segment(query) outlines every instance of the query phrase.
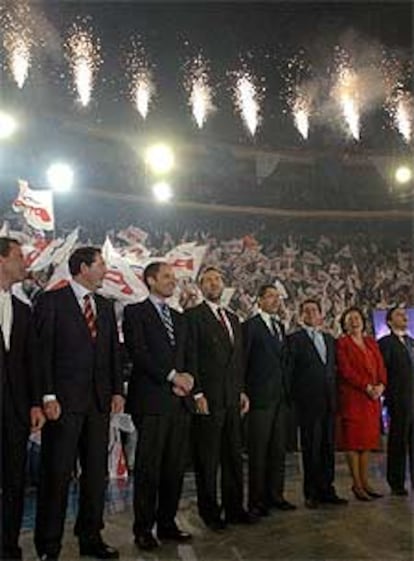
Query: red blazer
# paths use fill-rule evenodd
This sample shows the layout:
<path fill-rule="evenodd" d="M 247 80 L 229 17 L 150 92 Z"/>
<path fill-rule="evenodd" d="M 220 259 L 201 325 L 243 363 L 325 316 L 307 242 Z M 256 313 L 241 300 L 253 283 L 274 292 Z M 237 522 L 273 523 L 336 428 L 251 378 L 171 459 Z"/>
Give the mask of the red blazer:
<path fill-rule="evenodd" d="M 380 401 L 369 398 L 365 391 L 367 385 L 381 383 L 385 386 L 387 382 L 387 375 L 383 359 L 376 341 L 371 337 L 364 337 L 364 343 L 371 351 L 372 360 L 368 366 L 364 351 L 354 342 L 350 336 L 342 336 L 336 343 L 338 378 L 338 413 L 344 418 L 356 420 L 366 418 L 367 414 L 379 415 Z"/>

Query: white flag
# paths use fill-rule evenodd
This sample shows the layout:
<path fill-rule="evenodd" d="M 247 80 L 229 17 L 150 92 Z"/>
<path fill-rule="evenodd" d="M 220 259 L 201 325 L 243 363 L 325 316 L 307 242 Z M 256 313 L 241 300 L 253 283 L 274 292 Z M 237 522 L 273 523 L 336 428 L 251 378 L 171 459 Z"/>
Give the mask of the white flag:
<path fill-rule="evenodd" d="M 49 190 L 35 190 L 31 189 L 26 181 L 19 180 L 19 193 L 12 206 L 14 211 L 22 213 L 28 225 L 37 230 L 50 231 L 54 231 L 53 191 Z"/>
<path fill-rule="evenodd" d="M 164 259 L 172 266 L 177 277 L 177 278 L 188 277 L 194 280 L 196 279 L 207 249 L 207 245 L 197 246 L 195 242 L 182 244 L 174 248 L 166 254 Z"/>
<path fill-rule="evenodd" d="M 102 254 L 107 266 L 107 271 L 101 292 L 104 296 L 118 300 L 125 303 L 134 303 L 142 301 L 148 296 L 148 291 L 144 283 L 141 281 L 125 259 L 121 256 L 113 246 L 108 236 L 102 248 Z"/>

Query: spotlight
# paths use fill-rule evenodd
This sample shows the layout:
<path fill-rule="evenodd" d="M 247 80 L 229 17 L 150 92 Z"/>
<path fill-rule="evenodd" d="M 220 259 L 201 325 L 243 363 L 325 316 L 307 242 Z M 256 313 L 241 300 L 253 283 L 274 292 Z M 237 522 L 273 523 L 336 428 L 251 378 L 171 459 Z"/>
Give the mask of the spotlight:
<path fill-rule="evenodd" d="M 12 136 L 15 132 L 17 128 L 17 123 L 15 119 L 10 115 L 4 112 L 0 112 L 0 139 L 6 139 Z"/>
<path fill-rule="evenodd" d="M 170 172 L 174 165 L 174 154 L 172 150 L 168 145 L 162 144 L 157 144 L 147 149 L 145 157 L 145 161 L 153 173 L 157 175 L 161 175 Z"/>
<path fill-rule="evenodd" d="M 412 170 L 407 166 L 401 166 L 396 169 L 395 174 L 395 179 L 397 183 L 401 184 L 405 184 L 411 181 L 412 177 Z"/>
<path fill-rule="evenodd" d="M 165 203 L 170 201 L 173 196 L 173 191 L 170 184 L 166 182 L 159 182 L 154 184 L 152 190 L 153 190 L 153 194 L 156 200 L 161 203 Z"/>
<path fill-rule="evenodd" d="M 62 192 L 71 190 L 73 183 L 74 177 L 74 173 L 71 167 L 67 164 L 58 162 L 53 164 L 48 168 L 47 175 L 48 182 L 50 186 L 54 191 L 58 191 Z"/>

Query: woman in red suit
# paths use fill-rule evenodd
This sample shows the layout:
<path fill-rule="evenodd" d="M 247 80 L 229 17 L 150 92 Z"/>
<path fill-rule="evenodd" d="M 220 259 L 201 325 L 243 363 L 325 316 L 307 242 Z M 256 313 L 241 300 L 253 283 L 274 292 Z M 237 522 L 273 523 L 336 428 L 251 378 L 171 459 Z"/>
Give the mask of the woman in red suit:
<path fill-rule="evenodd" d="M 357 499 L 365 501 L 382 496 L 371 488 L 368 482 L 368 471 L 369 451 L 378 448 L 380 436 L 380 398 L 385 388 L 387 376 L 383 360 L 376 341 L 364 334 L 366 321 L 361 311 L 356 308 L 347 309 L 341 319 L 341 325 L 344 335 L 337 342 L 338 387 L 339 393 L 338 403 L 339 425 L 339 448 L 347 452 L 347 459 L 353 482 L 352 491 Z"/>

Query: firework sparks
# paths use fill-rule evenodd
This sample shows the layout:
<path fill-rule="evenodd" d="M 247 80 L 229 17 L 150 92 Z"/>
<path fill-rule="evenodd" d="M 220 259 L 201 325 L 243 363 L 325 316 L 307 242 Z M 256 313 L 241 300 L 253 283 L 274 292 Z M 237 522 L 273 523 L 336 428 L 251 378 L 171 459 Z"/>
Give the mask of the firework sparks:
<path fill-rule="evenodd" d="M 19 88 L 23 88 L 28 76 L 31 63 L 31 53 L 33 45 L 33 41 L 32 32 L 29 24 L 30 18 L 29 8 L 27 4 L 22 3 L 17 5 L 13 11 L 5 13 L 1 26 L 5 28 L 4 35 L 3 44 L 6 51 L 9 68 L 16 83 Z"/>
<path fill-rule="evenodd" d="M 411 141 L 412 127 L 412 100 L 407 96 L 401 97 L 397 104 L 396 115 L 395 114 L 396 127 L 407 143 Z"/>
<path fill-rule="evenodd" d="M 78 27 L 76 24 L 66 44 L 67 54 L 73 74 L 75 88 L 77 92 L 79 100 L 82 106 L 85 107 L 90 103 L 96 73 L 102 61 L 100 54 L 100 46 L 99 41 L 94 42 L 92 34 L 89 29 Z"/>
<path fill-rule="evenodd" d="M 414 100 L 412 94 L 405 90 L 404 85 L 404 77 L 408 76 L 409 82 L 412 71 L 412 66 L 405 69 L 401 61 L 392 53 L 385 53 L 382 66 L 384 81 L 386 85 L 386 98 L 384 107 L 389 116 L 392 125 L 401 135 L 405 142 L 409 143 L 412 139 L 414 120 Z"/>
<path fill-rule="evenodd" d="M 152 96 L 154 92 L 154 88 L 153 83 L 151 77 L 151 73 L 148 71 L 138 72 L 135 79 L 134 87 L 133 85 L 135 103 L 137 110 L 143 119 L 146 119 L 148 112 Z"/>
<path fill-rule="evenodd" d="M 391 119 L 393 127 L 398 131 L 406 142 L 409 143 L 412 137 L 414 113 L 414 104 L 412 96 L 407 92 L 405 92 L 401 89 L 397 89 L 396 93 L 388 99 L 386 107 Z"/>
<path fill-rule="evenodd" d="M 155 85 L 153 79 L 153 74 L 144 49 L 140 42 L 133 40 L 131 52 L 127 55 L 127 76 L 130 82 L 130 96 L 138 112 L 144 120 L 146 119 L 152 99 L 155 93 Z"/>
<path fill-rule="evenodd" d="M 304 51 L 301 50 L 289 59 L 286 66 L 281 70 L 285 81 L 285 88 L 281 90 L 281 96 L 284 101 L 286 99 L 287 105 L 293 116 L 295 126 L 302 137 L 306 140 L 309 135 L 309 122 L 314 98 L 316 91 L 315 84 L 312 80 L 312 68 L 305 55 Z"/>
<path fill-rule="evenodd" d="M 342 109 L 343 115 L 350 132 L 355 140 L 360 140 L 360 117 L 358 93 L 358 79 L 356 74 L 350 68 L 342 67 L 339 72 L 338 81 L 336 87 L 336 95 L 339 103 Z"/>
<path fill-rule="evenodd" d="M 213 90 L 209 84 L 208 75 L 208 65 L 200 55 L 191 63 L 189 71 L 185 81 L 185 87 L 189 94 L 189 104 L 192 110 L 192 114 L 197 126 L 201 129 L 204 125 L 208 116 L 215 110 L 213 102 Z"/>
<path fill-rule="evenodd" d="M 305 140 L 308 139 L 309 133 L 309 122 L 310 108 L 311 104 L 309 98 L 303 94 L 299 94 L 294 102 L 292 110 L 294 119 L 295 125 L 299 132 Z"/>
<path fill-rule="evenodd" d="M 238 111 L 239 111 L 244 122 L 251 135 L 254 136 L 260 121 L 260 113 L 259 94 L 254 82 L 253 77 L 248 72 L 244 72 L 238 75 L 234 92 L 236 107 Z"/>

